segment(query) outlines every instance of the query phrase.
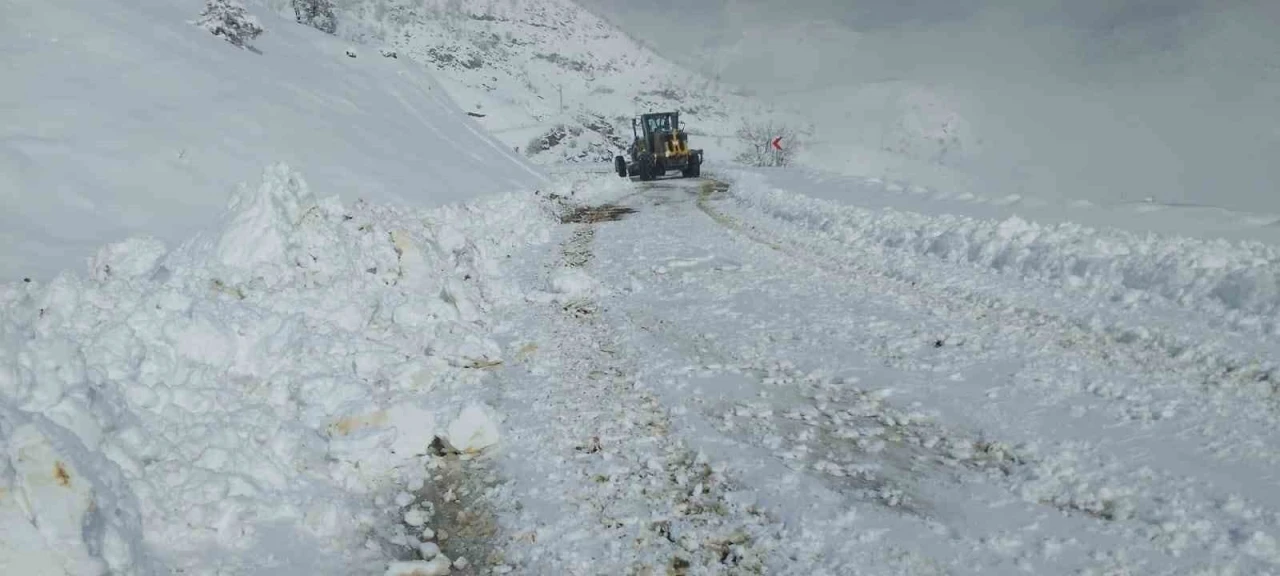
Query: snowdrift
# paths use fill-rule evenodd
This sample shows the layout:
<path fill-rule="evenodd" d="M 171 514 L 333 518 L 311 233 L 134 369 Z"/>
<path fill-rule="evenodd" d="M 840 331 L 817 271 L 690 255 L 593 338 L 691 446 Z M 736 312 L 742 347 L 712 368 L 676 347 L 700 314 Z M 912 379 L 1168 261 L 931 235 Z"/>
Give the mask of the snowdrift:
<path fill-rule="evenodd" d="M 405 554 L 400 492 L 425 480 L 424 456 L 436 435 L 462 450 L 482 450 L 501 440 L 496 417 L 476 403 L 483 365 L 498 359 L 498 346 L 487 337 L 486 309 L 505 297 L 495 263 L 522 243 L 544 241 L 552 222 L 526 193 L 424 211 L 316 197 L 300 174 L 283 164 L 268 167 L 258 185 L 241 187 L 216 227 L 171 248 L 154 238 L 140 237 L 102 247 L 94 257 L 90 277 L 65 272 L 51 281 L 0 285 L 0 567 L 5 574 L 287 573 L 292 574 L 379 574 Z"/>
<path fill-rule="evenodd" d="M 251 43 L 255 51 L 240 49 L 191 24 L 201 11 L 201 1 L 60 1 L 11 3 L 0 20 L 0 43 L 5 53 L 5 90 L 0 91 L 0 261 L 2 278 L 50 277 L 65 267 L 78 267 L 97 246 L 144 232 L 172 242 L 186 237 L 223 207 L 234 183 L 255 179 L 264 164 L 285 161 L 348 202 L 359 198 L 425 207 L 533 186 L 542 178 L 456 108 L 438 84 L 417 64 L 359 48 L 349 58 L 346 43 L 249 4 L 267 32 Z"/>
<path fill-rule="evenodd" d="M 1085 291 L 1112 301 L 1130 303 L 1156 299 L 1218 318 L 1232 325 L 1275 333 L 1280 326 L 1280 255 L 1274 246 L 1258 242 L 1232 242 L 1220 239 L 1201 239 L 1170 235 L 1140 234 L 1118 229 L 1095 228 L 1072 222 L 1042 223 L 1028 221 L 1006 207 L 1007 215 L 987 218 L 915 212 L 888 206 L 869 208 L 801 195 L 775 188 L 768 177 L 758 172 L 734 171 L 733 197 L 744 207 L 784 223 L 800 227 L 866 254 L 896 260 L 906 256 L 932 258 L 1043 282 L 1055 289 Z"/>

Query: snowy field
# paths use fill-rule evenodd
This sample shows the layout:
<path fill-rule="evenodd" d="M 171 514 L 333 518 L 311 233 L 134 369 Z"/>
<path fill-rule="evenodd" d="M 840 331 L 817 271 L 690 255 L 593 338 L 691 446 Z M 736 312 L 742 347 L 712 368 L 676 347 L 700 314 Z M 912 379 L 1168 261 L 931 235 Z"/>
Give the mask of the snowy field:
<path fill-rule="evenodd" d="M 582 158 L 522 157 L 465 113 L 469 70 L 441 81 L 409 58 L 384 58 L 373 45 L 350 45 L 250 4 L 269 31 L 243 51 L 193 26 L 200 2 L 22 2 L 0 21 L 18 90 L 0 92 L 0 196 L 5 206 L 0 294 L 0 574 L 46 575 L 897 574 L 1280 574 L 1280 371 L 1280 271 L 1273 216 L 1151 202 L 1107 204 L 980 193 L 960 186 L 709 163 L 702 178 L 633 182 Z M 529 27 L 547 0 L 482 13 L 441 42 L 460 42 L 478 26 Z M 507 95 L 513 120 L 536 95 Z M 396 46 L 427 51 L 433 44 L 420 38 Z"/>

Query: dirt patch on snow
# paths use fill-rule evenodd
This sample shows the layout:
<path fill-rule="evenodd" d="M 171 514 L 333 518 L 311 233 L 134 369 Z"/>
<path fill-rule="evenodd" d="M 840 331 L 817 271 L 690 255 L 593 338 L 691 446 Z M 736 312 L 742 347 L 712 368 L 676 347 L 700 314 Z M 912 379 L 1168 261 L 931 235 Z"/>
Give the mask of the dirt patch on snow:
<path fill-rule="evenodd" d="M 579 206 L 561 216 L 561 223 L 592 224 L 602 222 L 621 220 L 624 216 L 636 212 L 634 208 L 612 204 L 604 204 L 597 206 Z"/>
<path fill-rule="evenodd" d="M 564 267 L 577 268 L 585 267 L 594 257 L 591 247 L 594 236 L 594 229 L 590 226 L 579 226 L 562 246 L 561 253 Z"/>
<path fill-rule="evenodd" d="M 484 458 L 458 453 L 443 443 L 437 442 L 432 445 L 433 454 L 428 465 L 428 477 L 422 487 L 412 493 L 413 503 L 405 517 L 404 525 L 411 539 L 427 544 L 418 547 L 417 558 L 429 560 L 435 556 L 424 553 L 424 549 L 437 551 L 455 562 L 450 573 L 457 575 L 488 573 L 503 569 L 505 561 L 498 542 L 498 527 L 495 508 L 489 503 L 487 495 L 501 483 L 495 474 L 491 471 Z"/>

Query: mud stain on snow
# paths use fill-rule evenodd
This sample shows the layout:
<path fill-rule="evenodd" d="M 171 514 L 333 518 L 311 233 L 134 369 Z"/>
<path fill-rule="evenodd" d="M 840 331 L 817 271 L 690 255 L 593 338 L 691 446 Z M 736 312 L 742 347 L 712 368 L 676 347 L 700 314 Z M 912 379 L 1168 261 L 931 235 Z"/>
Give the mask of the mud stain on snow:
<path fill-rule="evenodd" d="M 58 485 L 64 487 L 69 487 L 71 482 L 71 478 L 64 465 L 61 461 L 56 461 L 54 466 L 53 477 Z"/>
<path fill-rule="evenodd" d="M 453 567 L 452 574 L 474 574 L 488 571 L 504 564 L 504 558 L 497 545 L 498 527 L 495 510 L 485 496 L 500 483 L 497 475 L 490 470 L 484 456 L 472 457 L 443 448 L 436 450 L 428 465 L 430 480 L 415 494 L 423 509 L 431 512 L 428 524 L 434 534 L 427 540 L 436 542 L 442 554 L 456 561 L 460 558 L 466 558 L 466 568 Z"/>
<path fill-rule="evenodd" d="M 387 422 L 387 414 L 385 410 L 381 410 L 370 414 L 344 417 L 329 425 L 327 432 L 330 437 L 339 436 L 345 436 L 365 428 L 385 425 Z"/>
<path fill-rule="evenodd" d="M 593 227 L 589 225 L 580 225 L 562 246 L 561 255 L 564 266 L 572 268 L 581 268 L 589 264 L 594 257 L 591 247 L 595 232 Z"/>
<path fill-rule="evenodd" d="M 592 224 L 601 222 L 618 221 L 627 215 L 637 212 L 634 208 L 609 203 L 597 206 L 579 206 L 562 215 L 560 221 L 565 224 L 573 223 L 582 224 Z"/>

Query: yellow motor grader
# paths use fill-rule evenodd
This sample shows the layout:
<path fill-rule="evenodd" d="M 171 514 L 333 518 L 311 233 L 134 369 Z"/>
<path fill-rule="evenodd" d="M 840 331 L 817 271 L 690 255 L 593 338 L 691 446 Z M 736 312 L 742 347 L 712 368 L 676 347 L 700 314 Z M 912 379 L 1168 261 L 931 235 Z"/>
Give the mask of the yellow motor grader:
<path fill-rule="evenodd" d="M 632 120 L 633 142 L 628 150 L 630 161 L 620 155 L 615 157 L 615 169 L 620 177 L 637 177 L 641 180 L 651 180 L 665 175 L 671 170 L 679 170 L 683 177 L 699 177 L 703 156 L 703 150 L 688 148 L 688 134 L 681 128 L 678 111 L 644 114 Z"/>

